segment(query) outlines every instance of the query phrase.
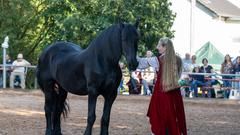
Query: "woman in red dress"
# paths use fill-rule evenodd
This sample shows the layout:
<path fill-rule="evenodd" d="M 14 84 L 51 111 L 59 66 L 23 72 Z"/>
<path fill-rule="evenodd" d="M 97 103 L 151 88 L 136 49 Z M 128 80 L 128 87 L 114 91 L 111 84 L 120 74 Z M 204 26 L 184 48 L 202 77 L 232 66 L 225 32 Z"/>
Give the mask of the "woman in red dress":
<path fill-rule="evenodd" d="M 147 115 L 149 119 L 151 126 L 151 130 L 154 135 L 187 135 L 185 116 L 183 102 L 178 84 L 178 80 L 181 74 L 182 64 L 181 60 L 175 53 L 173 45 L 171 40 L 167 38 L 163 38 L 158 41 L 157 49 L 161 55 L 159 57 L 145 58 L 139 58 L 139 68 L 144 68 L 148 66 L 152 66 L 156 68 L 157 72 L 157 80 L 155 84 L 154 90 L 149 106 Z"/>

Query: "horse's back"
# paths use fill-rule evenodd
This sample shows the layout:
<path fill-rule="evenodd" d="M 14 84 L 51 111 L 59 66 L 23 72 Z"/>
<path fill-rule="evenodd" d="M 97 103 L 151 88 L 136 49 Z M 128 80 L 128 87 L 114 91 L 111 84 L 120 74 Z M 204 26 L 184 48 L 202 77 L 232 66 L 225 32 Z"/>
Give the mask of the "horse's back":
<path fill-rule="evenodd" d="M 60 53 L 65 53 L 67 54 L 73 52 L 81 52 L 82 50 L 82 48 L 79 48 L 81 47 L 73 43 L 69 42 L 58 42 L 56 43 L 55 43 L 45 48 L 42 53 L 40 57 L 40 60 L 44 59 L 45 57 L 49 57 L 49 55 L 54 56 L 54 55 L 58 55 Z"/>
<path fill-rule="evenodd" d="M 49 70 L 54 69 L 55 64 L 56 66 L 57 61 L 61 61 L 70 56 L 70 55 L 79 54 L 81 51 L 82 53 L 82 48 L 79 46 L 75 44 L 68 42 L 57 42 L 51 45 L 50 45 L 44 49 L 39 58 L 37 68 L 37 77 L 39 81 L 40 84 L 41 80 L 48 80 L 52 78 L 51 75 L 52 71 Z"/>

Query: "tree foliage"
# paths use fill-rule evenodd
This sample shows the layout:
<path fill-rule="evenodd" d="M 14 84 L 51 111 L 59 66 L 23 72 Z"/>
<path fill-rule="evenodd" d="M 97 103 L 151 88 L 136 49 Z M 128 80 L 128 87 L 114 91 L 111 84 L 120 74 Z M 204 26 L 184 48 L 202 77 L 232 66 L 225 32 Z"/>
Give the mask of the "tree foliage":
<path fill-rule="evenodd" d="M 39 55 L 45 46 L 49 45 L 56 41 L 63 40 L 70 41 L 80 45 L 81 47 L 86 48 L 91 41 L 103 30 L 113 24 L 121 20 L 134 23 L 137 17 L 141 18 L 140 27 L 141 40 L 139 47 L 139 53 L 142 54 L 148 49 L 155 49 L 155 46 L 159 38 L 165 36 L 172 37 L 174 32 L 170 30 L 176 15 L 168 8 L 172 5 L 168 0 L 105 0 L 31 0 L 0 0 L 0 43 L 7 34 L 10 39 L 8 53 L 14 58 L 16 57 L 17 53 L 22 52 L 24 55 L 31 63 L 36 64 Z"/>

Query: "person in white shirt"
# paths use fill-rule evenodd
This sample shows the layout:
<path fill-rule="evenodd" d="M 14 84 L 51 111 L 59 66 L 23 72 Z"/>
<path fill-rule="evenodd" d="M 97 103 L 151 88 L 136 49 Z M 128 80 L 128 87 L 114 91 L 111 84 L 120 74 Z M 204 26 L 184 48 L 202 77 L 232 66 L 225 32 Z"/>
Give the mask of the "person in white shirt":
<path fill-rule="evenodd" d="M 191 58 L 190 71 L 191 72 L 192 72 L 194 68 L 199 66 L 201 66 L 196 63 L 197 58 L 196 55 L 192 55 Z"/>
<path fill-rule="evenodd" d="M 191 65 L 192 61 L 191 60 L 190 55 L 191 54 L 187 53 L 186 52 L 185 57 L 186 58 L 182 59 L 183 65 L 183 72 L 191 72 Z"/>
<path fill-rule="evenodd" d="M 15 60 L 12 64 L 13 68 L 12 66 L 13 71 L 11 72 L 10 79 L 10 88 L 14 88 L 14 81 L 16 76 L 19 76 L 21 81 L 21 85 L 20 85 L 22 89 L 25 89 L 25 67 L 23 66 L 29 66 L 31 65 L 27 60 L 23 59 L 23 54 L 19 53 L 17 56 L 17 60 Z"/>
<path fill-rule="evenodd" d="M 131 84 L 133 89 L 133 93 L 136 94 L 140 94 L 140 93 L 143 95 L 150 95 L 151 93 L 149 86 L 147 82 L 147 81 L 142 78 L 142 71 L 140 69 L 136 69 L 136 71 L 131 72 L 131 76 L 130 81 Z M 138 84 L 142 84 L 143 88 L 143 93 L 141 93 L 140 89 L 138 89 Z"/>
<path fill-rule="evenodd" d="M 145 69 L 151 66 L 152 67 L 153 67 L 155 71 L 158 71 L 159 67 L 159 65 L 158 60 L 156 56 L 152 56 L 154 57 L 144 58 L 137 57 L 137 59 L 139 63 L 138 67 L 136 68 L 141 69 Z"/>
<path fill-rule="evenodd" d="M 146 88 L 148 89 L 144 90 L 144 94 L 150 95 L 149 94 L 148 90 L 150 89 L 150 92 L 153 92 L 153 88 L 155 81 L 154 83 L 155 79 L 155 77 L 156 73 L 155 75 L 156 72 L 154 68 L 150 66 L 149 67 L 142 70 L 143 71 L 142 74 L 142 78 L 145 82 L 146 80 Z M 153 55 L 152 51 L 148 50 L 146 53 L 146 58 L 150 58 L 154 56 Z"/>

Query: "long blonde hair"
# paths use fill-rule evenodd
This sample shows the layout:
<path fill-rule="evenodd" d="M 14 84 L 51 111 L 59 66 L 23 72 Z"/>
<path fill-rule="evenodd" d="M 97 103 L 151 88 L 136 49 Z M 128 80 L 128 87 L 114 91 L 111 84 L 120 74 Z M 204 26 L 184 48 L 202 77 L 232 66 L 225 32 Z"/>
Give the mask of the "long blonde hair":
<path fill-rule="evenodd" d="M 161 56 L 164 62 L 162 66 L 163 66 L 162 71 L 162 81 L 164 89 L 163 90 L 167 92 L 168 91 L 172 90 L 178 87 L 178 82 L 181 72 L 181 59 L 180 62 L 178 58 L 176 55 L 172 41 L 168 38 L 161 38 L 158 44 L 159 44 L 166 48 L 165 53 Z"/>

